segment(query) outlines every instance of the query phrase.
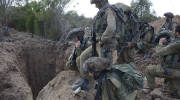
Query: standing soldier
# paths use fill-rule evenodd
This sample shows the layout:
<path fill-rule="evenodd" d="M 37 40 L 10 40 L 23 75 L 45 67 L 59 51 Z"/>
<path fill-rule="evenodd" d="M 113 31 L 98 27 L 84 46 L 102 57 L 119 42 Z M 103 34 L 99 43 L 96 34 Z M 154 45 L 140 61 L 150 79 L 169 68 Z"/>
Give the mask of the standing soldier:
<path fill-rule="evenodd" d="M 127 16 L 124 13 L 122 9 L 120 9 L 113 5 L 108 4 L 108 0 L 91 0 L 91 4 L 95 4 L 99 11 L 95 17 L 94 20 L 92 33 L 96 33 L 94 34 L 98 37 L 95 38 L 97 43 L 96 44 L 96 51 L 98 57 L 106 58 L 112 62 L 112 64 L 125 64 L 124 68 L 125 67 L 129 67 L 133 68 L 135 67 L 134 60 L 134 47 L 136 44 L 134 38 L 136 34 L 134 33 L 137 33 L 132 30 L 130 33 L 129 29 L 127 33 L 126 29 L 128 26 L 126 26 Z M 82 83 L 88 83 L 87 77 L 88 79 L 88 74 L 87 72 L 83 70 L 83 65 L 86 60 L 91 57 L 92 57 L 92 54 L 91 53 L 93 49 L 91 45 L 90 47 L 85 50 L 80 56 L 80 73 L 81 77 L 80 81 L 78 81 L 76 85 L 73 86 L 73 90 L 75 91 L 79 89 L 79 88 L 84 89 L 88 89 L 88 85 L 86 88 L 85 85 Z"/>
<path fill-rule="evenodd" d="M 161 27 L 160 31 L 167 30 L 171 31 L 173 34 L 175 31 L 176 23 L 171 20 L 175 17 L 174 16 L 173 13 L 169 12 L 168 12 L 163 15 L 166 17 L 166 21 L 164 25 Z"/>
<path fill-rule="evenodd" d="M 143 89 L 144 94 L 145 93 L 148 93 L 152 91 L 155 87 L 155 77 L 159 77 L 164 78 L 168 80 L 168 85 L 170 92 L 169 90 L 169 95 L 174 98 L 180 98 L 180 85 L 179 87 L 180 80 L 179 82 L 180 76 L 180 25 L 178 25 L 175 30 L 175 40 L 174 40 L 169 44 L 167 46 L 160 48 L 157 49 L 155 54 L 154 55 L 154 56 L 158 56 L 160 57 L 161 65 L 149 65 L 146 70 L 146 75 L 148 83 L 149 88 L 147 89 Z M 167 41 L 166 38 L 161 38 L 160 41 L 160 45 Z"/>
<path fill-rule="evenodd" d="M 154 32 L 154 28 L 152 26 L 145 22 L 139 22 L 139 29 L 140 31 L 139 32 L 140 36 L 139 34 L 140 39 L 137 44 L 139 52 L 143 53 L 148 54 L 151 48 L 153 48 L 154 44 L 154 42 L 153 44 L 155 36 Z"/>
<path fill-rule="evenodd" d="M 92 46 L 88 47 L 80 56 L 80 72 L 81 78 L 79 82 L 74 86 L 73 85 L 73 90 L 76 90 L 80 83 L 84 82 L 85 79 L 86 81 L 88 76 L 87 73 L 83 71 L 82 67 L 84 62 L 89 58 L 92 57 L 92 51 L 94 52 L 96 52 L 96 56 L 108 58 L 110 60 L 114 63 L 115 63 L 115 61 L 114 59 L 116 58 L 117 54 L 116 48 L 118 44 L 117 37 L 117 33 L 124 35 L 123 30 L 124 32 L 124 14 L 122 10 L 119 10 L 119 16 L 115 11 L 109 3 L 108 0 L 91 0 L 91 4 L 95 4 L 99 11 L 95 17 L 94 19 L 93 26 L 92 34 L 94 35 L 96 40 L 92 41 L 95 45 L 96 50 L 94 51 L 94 46 L 92 49 Z"/>

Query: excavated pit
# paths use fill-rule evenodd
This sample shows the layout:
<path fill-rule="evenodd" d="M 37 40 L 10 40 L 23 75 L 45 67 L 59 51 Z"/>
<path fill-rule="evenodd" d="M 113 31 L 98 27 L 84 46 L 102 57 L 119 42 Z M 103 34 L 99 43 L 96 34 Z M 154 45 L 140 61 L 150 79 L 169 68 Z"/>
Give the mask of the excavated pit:
<path fill-rule="evenodd" d="M 37 45 L 33 45 L 24 48 L 21 54 L 22 54 L 23 60 L 25 64 L 25 71 L 24 75 L 26 76 L 28 84 L 30 85 L 33 95 L 33 99 L 35 100 L 38 95 L 38 94 L 43 87 L 57 75 L 55 74 L 59 72 L 57 71 L 62 71 L 64 70 L 65 62 L 62 61 L 66 59 L 64 58 L 68 58 L 63 54 L 67 54 L 63 52 L 62 51 L 64 49 L 66 49 L 65 45 L 61 45 L 60 48 L 62 49 L 58 49 L 58 46 L 54 44 L 52 44 L 50 45 L 45 43 L 44 45 L 42 42 L 41 46 Z M 60 50 L 62 53 L 59 53 Z M 59 62 L 60 60 L 61 62 L 61 63 Z"/>
<path fill-rule="evenodd" d="M 25 63 L 26 67 L 26 72 L 25 74 L 27 78 L 28 83 L 30 86 L 32 90 L 34 100 L 37 96 L 39 91 L 51 80 L 55 77 L 56 69 L 56 61 L 53 56 L 56 56 L 51 49 L 52 48 L 26 48 L 23 53 Z"/>
<path fill-rule="evenodd" d="M 67 58 L 65 55 L 67 55 L 67 52 L 65 50 L 70 46 L 66 44 L 59 44 L 56 42 L 38 38 L 39 37 L 33 38 L 31 38 L 31 36 L 25 33 L 20 33 L 15 31 L 15 33 L 13 30 L 10 37 L 5 37 L 3 41 L 0 44 L 0 100 L 36 100 L 36 98 L 41 89 L 50 81 L 55 77 L 57 73 L 64 70 L 65 68 L 65 62 Z"/>

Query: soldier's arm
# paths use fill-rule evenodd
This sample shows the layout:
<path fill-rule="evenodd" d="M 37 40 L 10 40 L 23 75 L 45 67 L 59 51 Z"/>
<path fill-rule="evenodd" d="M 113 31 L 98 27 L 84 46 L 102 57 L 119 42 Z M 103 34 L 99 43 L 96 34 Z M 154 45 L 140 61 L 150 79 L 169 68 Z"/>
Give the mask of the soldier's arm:
<path fill-rule="evenodd" d="M 137 48 L 140 49 L 144 49 L 146 47 L 150 48 L 153 47 L 152 40 L 152 34 L 149 30 L 147 33 L 146 31 L 144 38 L 142 39 L 138 42 L 137 43 Z"/>
<path fill-rule="evenodd" d="M 160 56 L 163 56 L 175 53 L 179 53 L 180 49 L 180 42 L 175 42 L 177 43 L 173 43 L 156 51 L 156 54 Z"/>
<path fill-rule="evenodd" d="M 107 25 L 106 29 L 101 38 L 101 39 L 103 43 L 109 40 L 110 42 L 113 37 L 114 37 L 116 28 L 116 21 L 114 12 L 110 9 L 107 9 L 106 13 L 107 15 Z"/>
<path fill-rule="evenodd" d="M 173 28 L 172 32 L 175 33 L 175 31 L 177 24 L 178 23 L 174 22 L 172 28 Z M 175 37 L 174 35 L 173 38 Z"/>

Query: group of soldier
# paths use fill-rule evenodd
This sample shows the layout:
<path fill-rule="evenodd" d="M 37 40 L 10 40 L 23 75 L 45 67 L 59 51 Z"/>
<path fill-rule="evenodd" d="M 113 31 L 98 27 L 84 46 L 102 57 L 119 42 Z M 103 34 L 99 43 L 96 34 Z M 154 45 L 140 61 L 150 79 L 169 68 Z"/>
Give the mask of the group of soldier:
<path fill-rule="evenodd" d="M 119 3 L 116 5 L 110 5 L 107 0 L 91 0 L 91 4 L 95 4 L 99 11 L 95 17 L 93 22 L 92 29 L 86 28 L 83 35 L 80 31 L 73 32 L 67 37 L 74 41 L 75 47 L 72 54 L 69 58 L 67 65 L 69 69 L 79 71 L 81 78 L 72 87 L 74 93 L 78 93 L 81 89 L 87 91 L 91 89 L 91 86 L 89 81 L 92 77 L 96 82 L 95 86 L 96 92 L 94 98 L 96 100 L 133 100 L 137 99 L 137 90 L 142 89 L 143 93 L 149 94 L 155 87 L 155 77 L 165 78 L 165 84 L 171 84 L 170 91 L 170 96 L 174 98 L 179 98 L 180 94 L 180 89 L 178 85 L 179 80 L 180 76 L 180 39 L 180 25 L 176 25 L 172 20 L 174 16 L 172 13 L 165 13 L 166 18 L 167 18 L 166 22 L 155 37 L 154 28 L 146 22 L 140 22 L 137 17 L 133 13 L 132 9 L 128 6 L 121 3 Z M 146 56 L 151 48 L 155 48 L 152 57 L 157 58 L 161 61 L 159 65 L 151 65 L 147 66 L 146 73 L 148 87 L 144 88 L 144 79 L 140 72 L 136 71 L 136 67 L 134 61 L 135 53 L 139 52 L 143 52 Z"/>

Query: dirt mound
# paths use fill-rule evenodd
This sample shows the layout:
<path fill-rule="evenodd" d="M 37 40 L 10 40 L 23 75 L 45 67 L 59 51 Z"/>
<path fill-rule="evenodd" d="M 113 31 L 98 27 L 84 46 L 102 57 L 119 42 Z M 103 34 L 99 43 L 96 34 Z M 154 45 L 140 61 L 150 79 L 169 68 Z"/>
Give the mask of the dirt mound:
<path fill-rule="evenodd" d="M 17 62 L 17 57 L 14 52 L 16 48 L 13 48 L 14 44 L 0 43 L 0 62 L 0 100 L 32 100 L 32 94 L 31 89 L 26 81 L 26 80 L 20 70 L 18 60 Z"/>
<path fill-rule="evenodd" d="M 65 69 L 66 54 L 66 50 L 69 46 L 68 44 L 64 44 L 58 45 L 56 42 L 39 38 L 40 37 L 34 37 L 33 39 L 29 33 L 23 33 L 10 29 L 10 36 L 1 38 L 0 47 L 0 96 L 0 100 L 32 100 L 32 98 L 36 98 L 40 90 L 51 80 L 55 77 L 57 72 Z"/>
<path fill-rule="evenodd" d="M 56 77 L 57 78 L 55 78 L 44 87 L 39 94 L 36 100 L 93 100 L 93 96 L 92 92 L 87 92 L 83 91 L 79 93 L 81 94 L 75 95 L 73 93 L 72 88 L 71 88 L 75 81 L 79 79 L 80 77 L 79 78 L 79 73 L 71 71 L 62 71 L 64 72 L 60 72 Z"/>
<path fill-rule="evenodd" d="M 155 30 L 155 34 L 159 33 L 158 32 L 165 22 L 165 19 L 167 18 L 162 18 L 160 19 L 150 23 L 154 28 Z M 180 24 L 180 16 L 178 15 L 174 17 L 173 20 L 175 22 L 179 24 Z"/>

